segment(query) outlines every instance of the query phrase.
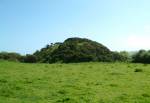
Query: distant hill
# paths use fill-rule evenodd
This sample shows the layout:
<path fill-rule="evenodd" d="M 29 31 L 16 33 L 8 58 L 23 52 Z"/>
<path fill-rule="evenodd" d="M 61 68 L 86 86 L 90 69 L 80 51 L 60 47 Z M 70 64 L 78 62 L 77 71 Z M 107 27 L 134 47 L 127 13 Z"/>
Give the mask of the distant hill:
<path fill-rule="evenodd" d="M 69 38 L 67 39 L 63 42 L 52 43 L 47 45 L 43 48 L 39 50 L 32 54 L 21 55 L 17 53 L 14 53 L 0 52 L 0 59 L 5 60 L 22 62 L 29 63 L 34 63 L 38 62 L 43 63 L 58 63 L 56 62 L 63 63 L 69 63 L 84 62 L 88 62 L 92 61 L 92 62 L 96 61 L 109 62 L 120 61 L 122 62 L 131 61 L 132 58 L 130 57 L 129 59 L 129 55 L 128 52 L 124 51 L 125 52 L 114 52 L 110 50 L 105 46 L 102 44 L 95 41 L 90 40 L 85 38 L 79 38 L 75 37 L 77 38 Z"/>
<path fill-rule="evenodd" d="M 48 45 L 40 50 L 41 51 L 37 51 L 33 54 L 38 58 L 38 61 L 43 62 L 47 62 L 51 63 L 58 62 L 66 62 L 64 63 L 73 62 L 79 62 L 96 61 L 110 61 L 111 52 L 108 48 L 101 44 L 97 42 L 84 38 L 69 38 L 62 43 L 57 43 L 49 45 Z"/>

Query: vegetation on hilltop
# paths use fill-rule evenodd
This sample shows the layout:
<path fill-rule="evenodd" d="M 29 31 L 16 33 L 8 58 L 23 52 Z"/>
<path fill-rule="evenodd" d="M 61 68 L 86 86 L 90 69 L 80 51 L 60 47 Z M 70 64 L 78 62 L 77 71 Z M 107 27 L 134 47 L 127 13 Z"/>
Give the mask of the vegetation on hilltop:
<path fill-rule="evenodd" d="M 36 56 L 38 62 L 47 63 L 48 63 L 51 58 L 51 54 L 53 53 L 55 49 L 59 49 L 58 48 L 62 43 L 57 42 L 57 43 L 52 44 L 54 43 L 49 44 L 51 45 L 48 44 L 43 48 L 40 50 L 38 50 L 32 55 Z"/>
<path fill-rule="evenodd" d="M 43 62 L 53 63 L 58 62 L 62 62 L 66 63 L 73 62 L 81 62 L 98 61 L 108 62 L 115 61 L 126 61 L 128 58 L 124 55 L 120 54 L 117 52 L 113 52 L 108 49 L 108 48 L 101 44 L 97 42 L 84 38 L 69 38 L 63 42 L 58 44 L 58 43 L 46 46 L 46 47 L 41 49 L 41 50 L 34 53 L 35 56 L 38 57 L 38 61 Z"/>
<path fill-rule="evenodd" d="M 125 62 L 144 63 L 150 63 L 150 51 L 140 50 L 139 52 L 133 53 L 129 53 L 125 51 L 121 52 L 117 52 L 109 50 L 107 47 L 102 44 L 99 43 L 85 38 L 69 38 L 64 41 L 65 42 L 60 43 L 60 42 L 48 44 L 48 45 L 32 54 L 28 54 L 24 56 L 21 55 L 17 53 L 13 53 L 1 52 L 0 55 L 0 59 L 2 59 L 12 61 L 18 61 L 28 63 L 34 63 L 38 62 L 43 63 L 54 63 L 59 62 L 59 63 L 86 62 L 92 61 L 93 62 L 97 61 L 98 62 L 113 62 L 117 61 L 121 62 Z"/>
<path fill-rule="evenodd" d="M 52 52 L 50 62 L 58 62 L 60 61 L 69 63 L 67 62 L 80 62 L 97 61 L 109 61 L 110 55 L 111 55 L 111 51 L 107 48 L 101 44 L 98 43 L 87 39 L 75 38 L 70 38 L 66 40 L 65 39 L 64 43 L 61 44 L 58 48 L 59 49 L 55 49 L 53 53 Z"/>

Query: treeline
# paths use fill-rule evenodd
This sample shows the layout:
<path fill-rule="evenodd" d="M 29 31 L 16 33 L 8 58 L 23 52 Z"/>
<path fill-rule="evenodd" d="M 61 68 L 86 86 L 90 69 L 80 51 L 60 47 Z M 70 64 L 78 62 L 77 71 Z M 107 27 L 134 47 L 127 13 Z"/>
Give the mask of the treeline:
<path fill-rule="evenodd" d="M 34 54 L 21 55 L 18 53 L 12 53 L 4 52 L 0 52 L 0 59 L 2 60 L 13 61 L 17 62 L 30 63 L 54 63 L 54 61 L 52 62 L 53 61 L 49 61 L 50 57 L 47 57 L 46 54 L 42 54 L 43 56 L 44 57 L 40 57 L 40 58 Z M 113 52 L 113 54 L 108 57 L 108 58 L 102 61 L 109 62 L 117 61 L 124 62 L 129 62 L 131 61 L 131 57 L 127 54 L 129 53 L 124 51 L 122 52 Z M 91 61 L 89 60 L 90 56 L 89 57 L 86 56 L 81 58 L 84 58 L 85 62 Z M 72 61 L 74 60 L 72 57 L 72 60 L 70 62 L 78 62 L 76 61 Z M 69 62 L 67 59 L 66 58 L 65 63 L 66 61 Z M 83 62 L 84 61 L 77 61 L 79 62 Z M 62 61 L 57 60 L 60 62 Z M 36 54 L 38 52 L 37 50 Z M 93 59 L 91 59 L 92 62 Z"/>
<path fill-rule="evenodd" d="M 19 54 L 20 53 L 12 53 L 4 52 L 0 52 L 0 59 L 2 60 L 13 61 L 18 62 L 31 63 L 36 63 L 37 61 L 37 60 L 36 56 L 32 55 L 33 54 L 28 54 L 24 56 Z"/>
<path fill-rule="evenodd" d="M 50 57 L 46 57 L 45 55 L 45 58 L 39 58 L 33 54 L 21 55 L 18 53 L 12 53 L 4 52 L 0 52 L 0 59 L 3 60 L 12 61 L 26 63 L 55 63 L 55 61 L 49 61 Z M 127 62 L 131 61 L 128 55 L 127 55 L 128 53 L 124 51 L 122 52 L 113 52 L 113 55 L 107 56 L 109 57 L 105 59 L 102 61 L 106 62 L 121 61 L 119 62 Z M 83 58 L 78 60 L 70 57 L 69 60 L 67 57 L 67 59 L 64 57 L 65 60 L 64 63 L 75 62 L 84 62 L 95 61 L 97 60 L 93 60 L 92 57 L 83 56 L 81 57 Z M 57 62 L 63 62 L 59 60 L 57 59 L 59 58 L 55 58 L 58 60 Z M 79 55 L 80 59 L 81 58 L 80 56 L 82 55 Z M 42 54 L 43 56 L 46 54 Z M 99 60 L 101 61 L 103 60 Z"/>
<path fill-rule="evenodd" d="M 125 51 L 119 52 L 110 51 L 108 48 L 103 45 L 99 43 L 88 39 L 82 38 L 69 38 L 62 43 L 58 42 L 59 43 L 52 43 L 47 45 L 43 48 L 39 50 L 32 54 L 22 55 L 21 55 L 17 53 L 13 53 L 1 52 L 0 55 L 0 59 L 11 61 L 21 62 L 26 63 L 58 63 L 56 62 L 63 63 L 68 63 L 87 62 L 125 62 L 144 63 L 150 63 L 150 51 L 142 50 L 139 51 L 133 55 L 132 55 L 128 52 Z"/>
<path fill-rule="evenodd" d="M 128 61 L 128 57 L 127 52 L 113 52 L 108 49 L 108 48 L 103 45 L 99 43 L 88 39 L 82 38 L 70 38 L 61 43 L 57 43 L 48 45 L 40 50 L 35 52 L 33 55 L 37 56 L 38 62 L 47 63 L 57 63 L 55 62 L 68 63 L 87 62 L 91 61 L 95 62 L 106 62 L 123 61 Z"/>
<path fill-rule="evenodd" d="M 132 55 L 129 55 L 131 54 L 125 51 L 119 52 L 113 52 L 113 54 L 111 56 L 111 60 L 106 61 L 109 62 L 126 62 L 141 63 L 150 63 L 150 50 L 148 51 L 144 50 L 140 50 L 140 51 Z M 43 61 L 41 61 L 33 54 L 21 55 L 18 53 L 12 53 L 4 52 L 0 52 L 0 59 L 2 60 L 13 61 L 17 62 L 30 63 L 38 63 L 36 62 L 45 63 L 53 63 L 51 62 L 48 61 L 48 57 L 43 58 L 42 57 Z M 110 57 L 109 58 L 110 60 Z"/>
<path fill-rule="evenodd" d="M 139 52 L 134 55 L 133 56 L 133 62 L 136 63 L 150 63 L 150 50 L 146 51 L 147 50 L 140 50 Z"/>

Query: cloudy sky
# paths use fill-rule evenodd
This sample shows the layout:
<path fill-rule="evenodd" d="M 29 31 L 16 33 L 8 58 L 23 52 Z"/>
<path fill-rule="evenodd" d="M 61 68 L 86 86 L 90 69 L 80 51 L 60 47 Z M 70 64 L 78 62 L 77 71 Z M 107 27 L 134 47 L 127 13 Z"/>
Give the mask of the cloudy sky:
<path fill-rule="evenodd" d="M 69 37 L 83 37 L 88 38 L 101 43 L 105 45 L 112 50 L 117 51 L 125 50 L 129 51 L 133 51 L 141 49 L 150 49 L 150 0 L 0 0 L 0 51 L 17 52 L 24 54 L 27 53 L 32 53 L 36 50 L 39 49 L 47 44 L 52 42 L 63 41 Z"/>

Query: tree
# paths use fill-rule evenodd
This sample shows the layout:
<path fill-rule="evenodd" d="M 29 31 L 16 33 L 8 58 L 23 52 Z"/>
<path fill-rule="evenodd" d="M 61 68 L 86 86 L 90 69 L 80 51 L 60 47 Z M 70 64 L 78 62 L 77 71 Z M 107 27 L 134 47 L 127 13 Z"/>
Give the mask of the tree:
<path fill-rule="evenodd" d="M 16 53 L 11 53 L 5 52 L 1 52 L 0 55 L 0 59 L 12 61 L 21 61 L 21 57 L 22 57 L 20 54 Z"/>
<path fill-rule="evenodd" d="M 28 54 L 24 57 L 24 62 L 27 63 L 36 63 L 37 61 L 37 60 L 36 56 Z"/>
<path fill-rule="evenodd" d="M 142 50 L 139 51 L 139 52 L 134 55 L 133 56 L 133 62 L 138 63 L 150 63 L 150 51 Z"/>
<path fill-rule="evenodd" d="M 94 41 L 92 41 L 87 39 L 81 38 L 70 38 L 66 40 L 60 45 L 59 46 L 59 47 L 52 52 L 50 57 L 52 58 L 50 59 L 49 60 L 50 63 L 57 62 L 63 62 L 67 63 L 72 62 L 80 62 L 97 61 L 112 61 L 109 59 L 111 59 L 109 55 L 111 54 L 111 51 L 106 47 L 101 44 Z"/>

